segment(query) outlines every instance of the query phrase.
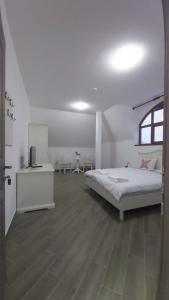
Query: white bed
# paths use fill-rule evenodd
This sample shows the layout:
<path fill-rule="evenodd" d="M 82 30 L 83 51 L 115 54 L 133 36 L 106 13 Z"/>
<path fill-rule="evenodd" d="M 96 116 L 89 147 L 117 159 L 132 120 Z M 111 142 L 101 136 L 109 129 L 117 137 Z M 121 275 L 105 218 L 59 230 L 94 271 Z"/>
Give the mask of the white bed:
<path fill-rule="evenodd" d="M 85 173 L 87 184 L 90 188 L 94 190 L 114 206 L 119 209 L 120 213 L 120 220 L 122 221 L 124 218 L 124 211 L 136 208 L 144 207 L 153 205 L 160 204 L 162 200 L 162 195 L 161 191 L 162 187 L 162 175 L 160 171 L 162 168 L 162 151 L 155 151 L 151 152 L 142 152 L 138 154 L 142 158 L 157 158 L 156 169 L 152 171 L 134 168 L 121 168 L 109 169 L 97 170 L 89 171 Z"/>

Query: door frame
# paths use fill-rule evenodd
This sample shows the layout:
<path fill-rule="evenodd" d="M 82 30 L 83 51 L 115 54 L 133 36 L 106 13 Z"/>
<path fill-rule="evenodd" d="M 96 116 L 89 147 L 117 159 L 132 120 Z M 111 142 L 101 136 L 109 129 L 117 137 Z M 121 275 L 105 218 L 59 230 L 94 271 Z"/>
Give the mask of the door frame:
<path fill-rule="evenodd" d="M 0 299 L 4 299 L 5 277 L 5 184 L 4 180 L 5 172 L 4 165 L 5 167 L 5 103 L 4 99 L 5 93 L 5 42 L 1 14 L 0 16 L 0 45 L 1 49 L 0 66 L 1 66 L 0 73 L 1 78 L 0 99 L 0 150 L 0 154 L 2 158 L 1 162 L 0 163 L 0 188 L 1 192 L 0 201 L 0 279 Z"/>
<path fill-rule="evenodd" d="M 162 222 L 162 232 L 161 255 L 161 262 L 160 271 L 159 284 L 157 296 L 157 300 L 169 300 L 169 0 L 162 0 L 164 19 L 165 46 L 165 98 L 164 105 L 165 111 L 164 134 L 164 148 L 163 152 L 164 156 L 164 192 L 163 196 L 164 214 Z"/>

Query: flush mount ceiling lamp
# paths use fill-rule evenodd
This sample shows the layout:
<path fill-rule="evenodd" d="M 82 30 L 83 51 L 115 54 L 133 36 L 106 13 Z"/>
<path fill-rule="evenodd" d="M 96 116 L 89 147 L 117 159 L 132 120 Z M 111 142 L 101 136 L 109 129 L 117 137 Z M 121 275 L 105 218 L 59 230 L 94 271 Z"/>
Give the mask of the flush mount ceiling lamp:
<path fill-rule="evenodd" d="M 71 105 L 72 107 L 73 108 L 81 111 L 86 110 L 91 106 L 87 103 L 82 101 L 78 101 L 76 102 L 75 102 Z"/>
<path fill-rule="evenodd" d="M 124 72 L 129 71 L 140 65 L 142 61 L 145 56 L 145 49 L 142 45 L 138 44 L 130 43 L 132 44 L 127 44 L 123 46 L 118 49 L 111 52 L 107 57 L 107 64 L 110 69 L 113 70 L 120 72 Z"/>

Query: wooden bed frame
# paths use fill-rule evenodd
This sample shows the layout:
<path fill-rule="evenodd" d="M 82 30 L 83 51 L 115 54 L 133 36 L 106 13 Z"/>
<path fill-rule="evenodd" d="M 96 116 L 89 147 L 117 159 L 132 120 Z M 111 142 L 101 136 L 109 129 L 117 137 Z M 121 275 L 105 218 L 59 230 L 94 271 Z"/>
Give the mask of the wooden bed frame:
<path fill-rule="evenodd" d="M 162 203 L 162 192 L 161 190 L 157 191 L 147 192 L 135 193 L 131 193 L 125 196 L 124 196 L 119 200 L 115 199 L 113 195 L 102 186 L 93 179 L 90 177 L 86 177 L 86 182 L 89 187 L 90 188 L 95 191 L 110 203 L 118 209 L 119 209 L 120 220 L 123 221 L 124 219 L 124 212 L 128 210 L 144 207 L 160 204 Z M 162 170 L 162 150 L 155 150 L 157 151 L 147 152 L 140 152 L 138 153 L 139 157 L 146 159 L 151 158 L 155 158 L 157 159 L 157 163 L 156 168 L 160 170 Z"/>

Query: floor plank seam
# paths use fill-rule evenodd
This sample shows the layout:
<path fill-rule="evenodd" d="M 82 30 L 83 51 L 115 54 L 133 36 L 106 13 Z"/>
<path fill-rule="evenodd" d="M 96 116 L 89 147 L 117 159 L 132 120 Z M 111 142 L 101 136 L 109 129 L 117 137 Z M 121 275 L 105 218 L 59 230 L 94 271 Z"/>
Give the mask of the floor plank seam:
<path fill-rule="evenodd" d="M 113 289 L 110 288 L 106 286 L 105 287 L 103 283 L 102 288 L 103 288 L 110 292 L 114 292 L 113 293 L 119 296 L 123 296 L 124 294 L 123 293 L 119 293 Z"/>
<path fill-rule="evenodd" d="M 131 223 L 130 226 L 129 235 L 128 250 L 127 258 L 128 260 L 126 270 L 124 278 L 124 284 L 122 293 L 119 295 L 123 297 L 124 295 L 125 288 L 126 284 L 128 269 L 128 264 L 130 255 L 131 245 L 132 239 L 132 235 L 133 227 Z"/>
<path fill-rule="evenodd" d="M 146 289 L 147 291 L 147 287 L 146 284 L 147 286 L 146 281 L 146 243 L 145 232 L 144 234 L 145 230 L 145 219 L 143 216 L 143 227 L 144 241 L 144 300 L 149 300 L 145 298 L 147 298 L 147 294 Z"/>

